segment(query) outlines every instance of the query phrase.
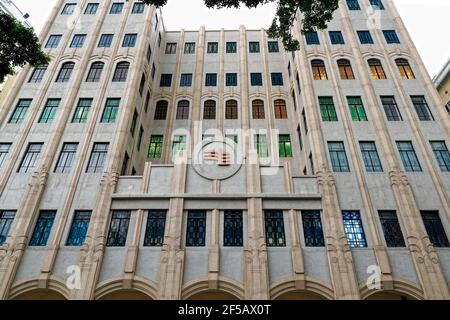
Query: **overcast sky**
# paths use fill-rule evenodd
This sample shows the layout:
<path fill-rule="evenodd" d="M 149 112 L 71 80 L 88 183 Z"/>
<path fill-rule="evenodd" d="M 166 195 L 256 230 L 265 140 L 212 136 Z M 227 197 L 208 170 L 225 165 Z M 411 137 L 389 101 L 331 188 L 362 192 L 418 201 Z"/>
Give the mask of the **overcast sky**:
<path fill-rule="evenodd" d="M 450 21 L 449 17 L 450 5 L 450 0 L 394 0 L 413 39 L 431 75 L 435 75 L 450 57 Z M 237 10 L 224 9 L 220 10 L 208 10 L 204 5 L 202 0 L 169 0 L 167 6 L 163 8 L 163 17 L 167 30 L 177 30 L 183 28 L 187 30 L 194 30 L 203 25 L 208 29 L 237 29 L 242 23 L 248 28 L 255 28 L 268 27 L 274 15 L 275 7 L 271 4 L 252 10 L 245 9 Z M 13 0 L 22 11 L 30 14 L 30 21 L 38 32 L 40 31 L 56 0 Z"/>

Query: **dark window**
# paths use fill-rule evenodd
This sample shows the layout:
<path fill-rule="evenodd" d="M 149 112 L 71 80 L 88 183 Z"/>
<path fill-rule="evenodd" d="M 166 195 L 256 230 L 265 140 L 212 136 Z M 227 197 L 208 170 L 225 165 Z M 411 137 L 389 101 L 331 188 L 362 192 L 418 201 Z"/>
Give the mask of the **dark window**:
<path fill-rule="evenodd" d="M 291 144 L 290 135 L 279 135 L 279 155 L 281 158 L 292 157 L 292 148 Z"/>
<path fill-rule="evenodd" d="M 48 66 L 44 65 L 46 66 L 41 66 L 34 68 L 34 69 L 30 77 L 28 82 L 31 83 L 40 83 L 42 80 L 44 76 Z"/>
<path fill-rule="evenodd" d="M 38 122 L 41 123 L 52 123 L 55 117 L 57 109 L 59 106 L 61 99 L 48 99 L 46 104 L 40 117 Z"/>
<path fill-rule="evenodd" d="M 158 101 L 156 105 L 155 111 L 154 120 L 166 120 L 168 106 L 168 102 L 166 101 Z"/>
<path fill-rule="evenodd" d="M 99 4 L 97 3 L 88 3 L 85 10 L 84 14 L 91 15 L 95 15 L 97 11 Z"/>
<path fill-rule="evenodd" d="M 321 111 L 322 119 L 322 120 L 327 122 L 334 121 L 338 121 L 338 120 L 333 99 L 332 97 L 319 97 L 319 103 Z"/>
<path fill-rule="evenodd" d="M 323 230 L 320 213 L 319 211 L 302 211 L 303 231 L 304 231 L 305 243 L 306 247 L 324 247 L 325 245 Z"/>
<path fill-rule="evenodd" d="M 63 8 L 62 12 L 60 13 L 63 15 L 69 15 L 73 14 L 76 7 L 76 3 L 67 3 Z"/>
<path fill-rule="evenodd" d="M 260 43 L 258 42 L 249 42 L 249 52 L 252 53 L 259 53 L 260 51 Z"/>
<path fill-rule="evenodd" d="M 286 104 L 285 100 L 279 99 L 278 99 L 274 101 L 274 105 L 275 117 L 277 119 L 287 119 L 287 113 Z"/>
<path fill-rule="evenodd" d="M 150 102 L 150 93 L 151 92 L 147 91 L 146 97 L 144 105 L 144 111 L 146 112 L 148 111 L 148 107 Z"/>
<path fill-rule="evenodd" d="M 216 119 L 216 102 L 213 100 L 207 100 L 206 102 L 205 100 L 204 106 L 203 119 L 209 120 L 213 120 Z"/>
<path fill-rule="evenodd" d="M 142 145 L 142 140 L 144 132 L 144 130 L 142 126 L 140 128 L 138 137 L 137 142 L 137 151 L 140 151 L 141 143 Z"/>
<path fill-rule="evenodd" d="M 69 172 L 72 166 L 73 161 L 78 147 L 78 143 L 64 143 L 55 168 L 54 172 L 57 173 L 64 173 Z"/>
<path fill-rule="evenodd" d="M 418 159 L 411 141 L 397 141 L 397 145 L 404 167 L 405 171 L 410 172 L 421 172 L 422 170 L 421 166 Z"/>
<path fill-rule="evenodd" d="M 1 212 L 0 210 L 0 246 L 4 244 L 9 234 L 10 229 L 14 220 L 16 212 L 14 211 L 6 211 L 2 210 Z"/>
<path fill-rule="evenodd" d="M 317 32 L 312 31 L 314 32 L 309 32 L 305 33 L 306 44 L 307 43 L 309 45 L 320 45 L 320 41 Z"/>
<path fill-rule="evenodd" d="M 286 245 L 283 212 L 281 211 L 269 210 L 265 212 L 265 223 L 266 245 L 269 247 L 285 247 Z"/>
<path fill-rule="evenodd" d="M 120 104 L 120 98 L 108 98 L 106 101 L 105 107 L 102 115 L 101 122 L 104 123 L 114 123 L 116 120 Z"/>
<path fill-rule="evenodd" d="M 398 44 L 400 43 L 400 39 L 399 39 L 397 34 L 395 30 L 383 30 L 383 33 L 387 43 L 390 44 Z"/>
<path fill-rule="evenodd" d="M 353 71 L 351 65 L 350 61 L 345 59 L 341 59 L 337 61 L 337 62 L 340 74 L 342 80 L 351 80 L 355 79 Z"/>
<path fill-rule="evenodd" d="M 125 34 L 122 45 L 122 47 L 134 47 L 136 43 L 137 35 L 138 34 Z"/>
<path fill-rule="evenodd" d="M 211 87 L 217 86 L 217 74 L 213 73 L 207 73 L 205 77 L 205 86 L 207 87 Z"/>
<path fill-rule="evenodd" d="M 110 11 L 110 14 L 120 14 L 122 12 L 123 8 L 123 3 L 119 3 L 115 2 L 117 3 L 113 3 Z"/>
<path fill-rule="evenodd" d="M 388 121 L 401 121 L 403 120 L 401 114 L 399 110 L 394 96 L 382 96 L 381 99 L 382 104 Z"/>
<path fill-rule="evenodd" d="M 411 96 L 411 99 L 414 106 L 417 114 L 420 121 L 430 121 L 434 120 L 434 118 L 431 112 L 427 102 L 424 96 Z"/>
<path fill-rule="evenodd" d="M 358 36 L 361 44 L 374 44 L 373 38 L 372 37 L 370 33 L 370 31 L 357 31 Z"/>
<path fill-rule="evenodd" d="M 139 93 L 141 97 L 144 91 L 146 81 L 145 74 L 143 74 L 141 78 L 141 80 L 139 88 Z"/>
<path fill-rule="evenodd" d="M 50 35 L 45 46 L 45 48 L 57 48 L 62 37 L 62 35 Z"/>
<path fill-rule="evenodd" d="M 251 86 L 261 86 L 263 85 L 262 80 L 262 74 L 260 73 L 251 73 Z"/>
<path fill-rule="evenodd" d="M 130 215 L 131 215 L 130 211 L 113 211 L 110 226 L 108 237 L 107 241 L 106 246 L 111 247 L 124 247 L 126 244 L 127 237 L 130 220 Z"/>
<path fill-rule="evenodd" d="M 105 47 L 103 48 L 109 47 L 111 46 L 114 35 L 112 34 L 102 34 L 99 41 L 98 46 L 99 47 Z"/>
<path fill-rule="evenodd" d="M 396 211 L 379 211 L 379 216 L 386 242 L 388 247 L 406 247 L 402 231 L 397 216 Z"/>
<path fill-rule="evenodd" d="M 176 119 L 179 120 L 184 120 L 189 119 L 189 101 L 185 100 L 181 100 L 183 101 L 179 101 L 177 107 Z"/>
<path fill-rule="evenodd" d="M 415 79 L 415 75 L 408 61 L 408 60 L 400 58 L 395 60 L 397 66 L 399 70 L 401 76 L 403 80 Z"/>
<path fill-rule="evenodd" d="M 305 133 L 306 134 L 308 134 L 308 128 L 306 115 L 305 110 L 303 110 L 302 115 L 303 122 Z"/>
<path fill-rule="evenodd" d="M 6 158 L 11 146 L 11 143 L 0 143 L 0 168 L 1 168 Z"/>
<path fill-rule="evenodd" d="M 148 157 L 152 159 L 161 158 L 163 142 L 163 136 L 161 135 L 152 135 L 150 140 L 149 151 Z"/>
<path fill-rule="evenodd" d="M 137 2 L 133 4 L 132 14 L 142 14 L 144 12 L 145 4 L 142 2 Z"/>
<path fill-rule="evenodd" d="M 29 245 L 32 246 L 46 246 L 48 241 L 48 240 L 52 227 L 56 213 L 56 211 L 41 211 L 37 220 L 31 239 Z"/>
<path fill-rule="evenodd" d="M 75 211 L 71 227 L 67 241 L 66 246 L 82 246 L 85 240 L 89 225 L 91 217 L 91 211 Z"/>
<path fill-rule="evenodd" d="M 347 0 L 347 5 L 349 10 L 360 10 L 360 6 L 358 2 L 358 0 Z"/>
<path fill-rule="evenodd" d="M 228 119 L 238 119 L 238 104 L 236 100 L 228 100 L 227 102 L 226 100 L 225 113 L 225 118 Z"/>
<path fill-rule="evenodd" d="M 86 171 L 88 173 L 98 173 L 102 171 L 106 161 L 106 158 L 109 146 L 109 143 L 94 143 L 93 147 L 89 161 Z"/>
<path fill-rule="evenodd" d="M 193 54 L 195 53 L 195 49 L 196 45 L 195 42 L 188 42 L 186 43 L 185 44 L 184 53 L 187 54 Z"/>
<path fill-rule="evenodd" d="M 207 47 L 207 53 L 218 53 L 218 43 L 216 42 L 208 42 Z"/>
<path fill-rule="evenodd" d="M 283 77 L 282 73 L 271 73 L 271 76 L 272 86 L 283 86 Z"/>
<path fill-rule="evenodd" d="M 425 226 L 426 231 L 430 239 L 430 242 L 436 247 L 450 247 L 450 245 L 439 215 L 439 212 L 435 211 L 421 211 L 421 215 Z"/>
<path fill-rule="evenodd" d="M 165 54 L 175 54 L 176 52 L 177 47 L 177 43 L 167 43 L 166 46 Z"/>
<path fill-rule="evenodd" d="M 370 5 L 371 5 L 373 9 L 378 10 L 384 10 L 384 6 L 381 0 L 370 0 Z"/>
<path fill-rule="evenodd" d="M 23 121 L 30 106 L 32 101 L 31 99 L 20 99 L 17 104 L 16 109 L 15 107 L 14 111 L 9 120 L 9 123 L 17 124 L 23 122 Z"/>
<path fill-rule="evenodd" d="M 279 48 L 278 41 L 268 41 L 268 49 L 269 53 L 275 53 L 279 52 Z"/>
<path fill-rule="evenodd" d="M 172 79 L 172 74 L 161 74 L 160 85 L 160 87 L 171 87 Z"/>
<path fill-rule="evenodd" d="M 147 224 L 144 241 L 144 246 L 159 247 L 163 245 L 164 241 L 165 229 L 166 215 L 166 211 L 162 210 L 150 210 L 148 213 Z"/>
<path fill-rule="evenodd" d="M 152 50 L 150 44 L 147 49 L 146 58 L 148 63 L 150 63 L 151 58 L 152 54 Z"/>
<path fill-rule="evenodd" d="M 365 141 L 367 142 L 360 142 L 360 146 L 362 154 L 366 169 L 367 172 L 382 172 L 383 170 L 382 166 L 377 150 L 375 143 L 376 142 Z"/>
<path fill-rule="evenodd" d="M 115 82 L 124 82 L 126 81 L 130 65 L 130 63 L 128 62 L 119 62 L 116 66 L 112 81 Z"/>
<path fill-rule="evenodd" d="M 87 77 L 86 82 L 99 82 L 101 77 L 102 72 L 104 67 L 104 63 L 102 62 L 96 62 L 92 64 Z"/>
<path fill-rule="evenodd" d="M 121 176 L 125 176 L 127 175 L 128 163 L 130 158 L 129 157 L 128 153 L 126 151 L 125 153 L 124 159 L 123 161 L 121 171 Z"/>
<path fill-rule="evenodd" d="M 68 82 L 69 80 L 75 65 L 75 63 L 71 62 L 67 62 L 63 64 L 60 70 L 56 79 L 56 82 Z"/>
<path fill-rule="evenodd" d="M 237 86 L 237 73 L 227 73 L 226 76 L 226 86 Z"/>
<path fill-rule="evenodd" d="M 29 144 L 19 167 L 18 172 L 23 173 L 27 173 L 33 170 L 35 166 L 43 145 L 43 143 L 29 143 Z"/>
<path fill-rule="evenodd" d="M 75 34 L 70 45 L 70 48 L 82 48 L 85 40 L 86 39 L 86 35 L 84 34 Z"/>
<path fill-rule="evenodd" d="M 359 211 L 343 211 L 342 213 L 343 217 L 344 229 L 348 243 L 351 248 L 367 247 L 365 235 Z"/>
<path fill-rule="evenodd" d="M 201 247 L 205 246 L 206 232 L 206 211 L 189 211 L 188 214 L 187 222 L 186 245 L 188 247 Z"/>
<path fill-rule="evenodd" d="M 324 62 L 321 60 L 313 60 L 312 59 L 311 64 L 313 75 L 314 80 L 328 80 L 327 74 Z"/>
<path fill-rule="evenodd" d="M 74 113 L 72 120 L 72 123 L 85 123 L 87 122 L 88 116 L 93 100 L 94 99 L 79 99 L 79 101 Z"/>
<path fill-rule="evenodd" d="M 183 73 L 185 74 L 181 74 L 180 83 L 180 87 L 190 87 L 192 84 L 192 74 L 190 73 Z"/>
<path fill-rule="evenodd" d="M 352 118 L 353 121 L 368 121 L 367 116 L 365 112 L 364 106 L 360 97 L 347 97 L 347 99 L 350 111 Z"/>
<path fill-rule="evenodd" d="M 226 52 L 229 53 L 236 53 L 237 51 L 237 43 L 235 42 L 227 42 L 226 45 Z"/>
<path fill-rule="evenodd" d="M 224 247 L 239 247 L 243 246 L 243 216 L 242 211 L 226 210 L 224 213 Z"/>
<path fill-rule="evenodd" d="M 446 141 L 430 141 L 431 145 L 437 161 L 442 172 L 449 172 L 450 170 L 450 154 L 446 145 Z"/>
<path fill-rule="evenodd" d="M 262 100 L 254 100 L 252 103 L 252 113 L 253 119 L 263 119 L 265 118 L 264 103 Z"/>
<path fill-rule="evenodd" d="M 331 43 L 331 44 L 336 45 L 341 44 L 345 44 L 345 42 L 341 31 L 330 31 L 329 34 L 330 39 Z"/>
<path fill-rule="evenodd" d="M 133 137 L 134 137 L 136 127 L 138 118 L 138 114 L 136 110 L 135 109 L 133 116 L 130 128 L 130 132 Z"/>
<path fill-rule="evenodd" d="M 369 58 L 368 63 L 370 70 L 371 77 L 375 80 L 386 79 L 386 75 L 384 71 L 383 67 L 380 60 L 376 59 L 370 59 Z"/>
<path fill-rule="evenodd" d="M 330 157 L 334 173 L 335 172 L 350 172 L 350 169 L 343 142 L 328 142 L 328 147 L 330 155 Z"/>

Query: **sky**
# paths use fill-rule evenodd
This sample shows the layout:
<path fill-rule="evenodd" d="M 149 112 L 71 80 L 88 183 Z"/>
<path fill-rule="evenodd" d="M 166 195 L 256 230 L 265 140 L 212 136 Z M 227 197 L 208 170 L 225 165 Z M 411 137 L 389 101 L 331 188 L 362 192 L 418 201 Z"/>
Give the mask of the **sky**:
<path fill-rule="evenodd" d="M 450 21 L 448 14 L 450 10 L 450 0 L 393 0 L 396 5 L 431 76 L 436 75 L 450 57 L 450 43 L 449 39 Z M 237 10 L 228 9 L 210 10 L 204 6 L 203 0 L 169 0 L 167 5 L 163 9 L 163 18 L 167 30 L 178 30 L 183 28 L 187 30 L 196 30 L 203 25 L 208 29 L 236 29 L 243 24 L 249 29 L 258 29 L 262 27 L 269 27 L 275 12 L 275 6 L 270 4 L 251 10 L 244 8 Z M 44 24 L 56 0 L 14 0 L 17 6 L 25 13 L 31 14 L 29 20 L 38 33 Z"/>

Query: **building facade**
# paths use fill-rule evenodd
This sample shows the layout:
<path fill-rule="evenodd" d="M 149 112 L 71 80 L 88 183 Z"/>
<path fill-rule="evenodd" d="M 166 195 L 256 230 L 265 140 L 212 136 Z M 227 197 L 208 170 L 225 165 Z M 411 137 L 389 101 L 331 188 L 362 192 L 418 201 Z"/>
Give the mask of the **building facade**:
<path fill-rule="evenodd" d="M 438 74 L 433 80 L 436 87 L 440 95 L 445 106 L 446 111 L 450 114 L 450 59 Z"/>
<path fill-rule="evenodd" d="M 297 22 L 293 32 L 301 44 L 298 52 L 285 52 L 280 42 L 269 38 L 264 30 L 226 30 L 166 31 L 159 10 L 134 2 L 71 0 L 58 0 L 39 38 L 53 61 L 46 67 L 22 69 L 1 108 L 0 115 L 0 233 L 0 298 L 5 299 L 450 299 L 450 260 L 449 235 L 450 157 L 448 150 L 450 123 L 432 82 L 391 0 L 343 0 L 327 30 L 303 35 Z"/>

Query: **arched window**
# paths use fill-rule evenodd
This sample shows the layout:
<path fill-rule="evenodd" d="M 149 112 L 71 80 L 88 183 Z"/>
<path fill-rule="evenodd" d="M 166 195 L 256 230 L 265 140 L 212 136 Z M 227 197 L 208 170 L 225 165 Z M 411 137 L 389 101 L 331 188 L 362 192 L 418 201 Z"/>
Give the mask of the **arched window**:
<path fill-rule="evenodd" d="M 209 120 L 213 120 L 216 119 L 216 102 L 213 100 L 206 100 L 204 104 L 204 108 L 203 119 Z"/>
<path fill-rule="evenodd" d="M 162 100 L 157 102 L 155 110 L 154 120 L 166 120 L 168 106 L 168 102 L 164 100 Z"/>
<path fill-rule="evenodd" d="M 238 119 L 238 104 L 236 100 L 230 100 L 226 101 L 226 111 L 225 118 L 228 119 Z"/>
<path fill-rule="evenodd" d="M 40 83 L 42 80 L 44 76 L 48 66 L 46 65 L 42 65 L 44 66 L 39 66 L 34 69 L 32 73 L 28 82 L 31 83 Z"/>
<path fill-rule="evenodd" d="M 261 100 L 254 100 L 252 103 L 252 111 L 253 119 L 264 119 L 265 117 L 264 106 L 264 102 Z"/>
<path fill-rule="evenodd" d="M 337 62 L 340 74 L 342 80 L 351 80 L 355 79 L 351 65 L 350 61 L 346 59 L 341 59 L 337 61 Z"/>
<path fill-rule="evenodd" d="M 128 72 L 130 65 L 130 63 L 128 62 L 121 62 L 117 64 L 112 81 L 115 82 L 125 82 L 127 78 Z"/>
<path fill-rule="evenodd" d="M 92 64 L 87 77 L 86 82 L 99 82 L 104 67 L 104 63 L 102 62 L 94 62 Z"/>
<path fill-rule="evenodd" d="M 285 119 L 287 118 L 287 114 L 286 103 L 284 100 L 280 99 L 274 101 L 274 105 L 275 117 L 277 119 Z"/>
<path fill-rule="evenodd" d="M 63 64 L 60 70 L 56 79 L 56 82 L 68 82 L 70 79 L 71 74 L 74 68 L 75 64 L 74 62 L 67 62 Z"/>
<path fill-rule="evenodd" d="M 311 63 L 314 80 L 326 80 L 328 79 L 326 70 L 324 62 L 321 60 L 312 60 Z"/>
<path fill-rule="evenodd" d="M 395 60 L 397 66 L 401 75 L 402 79 L 406 80 L 411 79 L 415 79 L 415 75 L 408 61 L 408 60 L 401 58 Z"/>
<path fill-rule="evenodd" d="M 178 102 L 177 109 L 176 119 L 179 120 L 184 120 L 189 119 L 189 105 L 190 105 L 189 101 L 185 100 L 183 100 Z"/>
<path fill-rule="evenodd" d="M 386 79 L 386 76 L 382 65 L 380 60 L 376 59 L 370 59 L 369 58 L 368 63 L 370 69 L 371 75 L 374 80 L 385 79 Z"/>

